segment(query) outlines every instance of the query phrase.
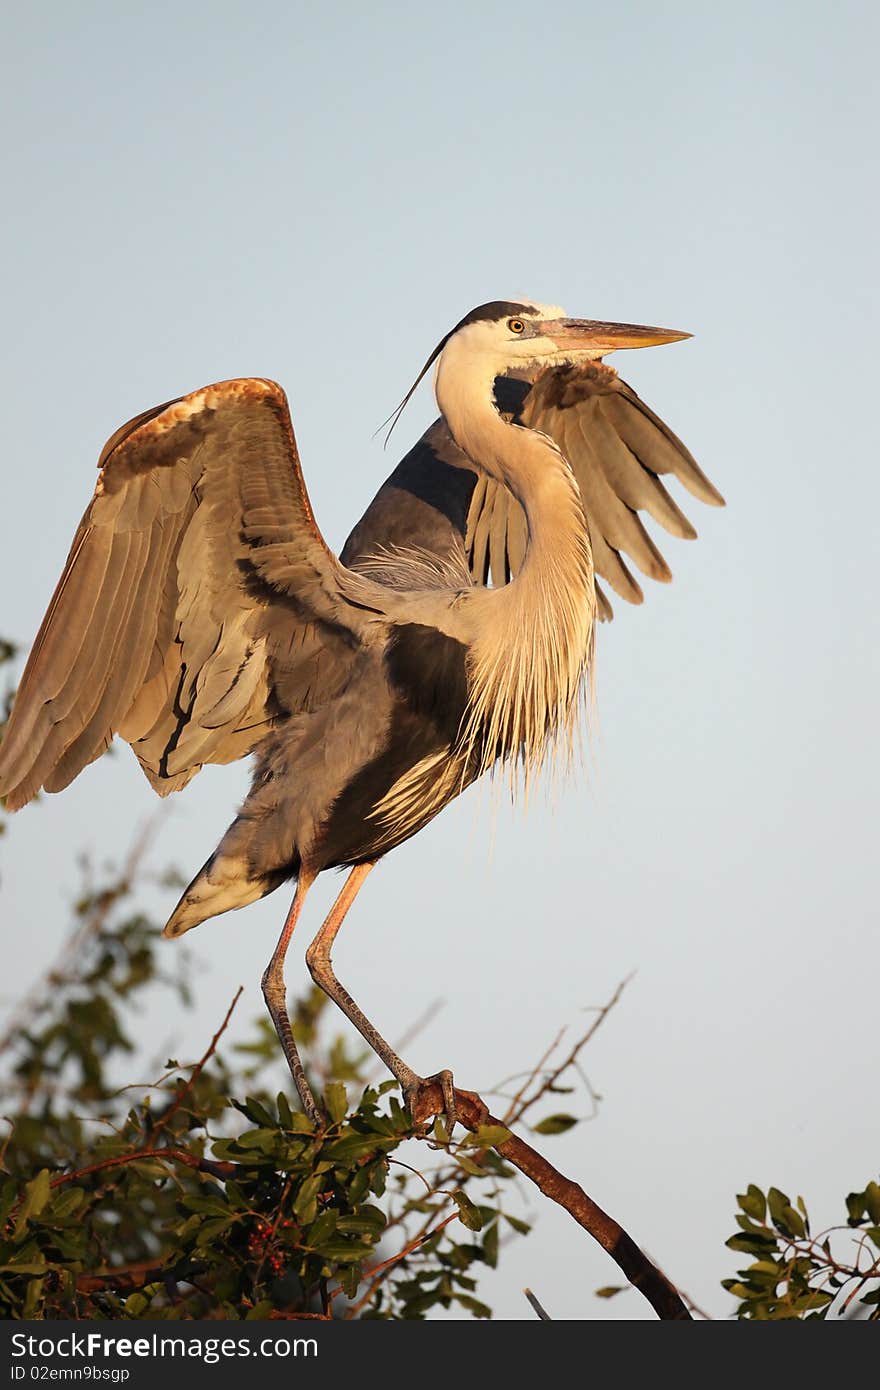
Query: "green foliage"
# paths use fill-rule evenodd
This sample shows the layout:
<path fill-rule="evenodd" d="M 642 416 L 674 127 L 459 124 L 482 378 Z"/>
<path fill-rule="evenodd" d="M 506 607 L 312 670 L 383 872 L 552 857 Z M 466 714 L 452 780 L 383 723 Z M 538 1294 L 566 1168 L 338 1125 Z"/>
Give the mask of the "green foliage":
<path fill-rule="evenodd" d="M 793 1204 L 786 1193 L 773 1186 L 765 1193 L 753 1183 L 737 1199 L 741 1211 L 736 1218 L 739 1230 L 725 1242 L 730 1249 L 755 1257 L 735 1278 L 722 1280 L 723 1286 L 738 1300 L 737 1317 L 750 1320 L 823 1319 L 832 1314 L 880 1319 L 880 1185 L 871 1181 L 864 1190 L 846 1196 L 847 1225 L 834 1227 L 813 1236 L 807 1209 L 802 1196 Z M 850 1231 L 845 1258 L 839 1250 L 841 1234 Z"/>
<path fill-rule="evenodd" d="M 115 882 L 80 896 L 69 941 L 32 999 L 23 1001 L 0 1038 L 0 1096 L 9 1127 L 0 1158 L 0 1316 L 15 1318 L 238 1318 L 303 1316 L 421 1318 L 436 1305 L 488 1318 L 492 1311 L 474 1296 L 479 1270 L 497 1263 L 500 1225 L 523 1234 L 529 1226 L 504 1212 L 502 1199 L 515 1173 L 487 1145 L 509 1136 L 499 1125 L 459 1144 L 436 1143 L 417 1152 L 435 1165 L 423 1175 L 394 1156 L 414 1134 L 392 1084 L 366 1085 L 362 1057 L 350 1055 L 342 1038 L 321 1041 L 323 996 L 314 990 L 295 1010 L 293 1026 L 315 1081 L 332 1076 L 322 1090 L 329 1123 L 320 1131 L 271 1084 L 272 1073 L 280 1074 L 278 1043 L 263 1017 L 234 1049 L 233 1067 L 215 1040 L 199 1062 L 185 1067 L 173 1059 L 152 1085 L 117 1088 L 112 1078 L 116 1063 L 134 1052 L 131 1005 L 146 987 L 180 991 L 159 969 L 154 948 L 159 930 L 139 913 L 125 915 L 137 866 L 136 857 Z"/>

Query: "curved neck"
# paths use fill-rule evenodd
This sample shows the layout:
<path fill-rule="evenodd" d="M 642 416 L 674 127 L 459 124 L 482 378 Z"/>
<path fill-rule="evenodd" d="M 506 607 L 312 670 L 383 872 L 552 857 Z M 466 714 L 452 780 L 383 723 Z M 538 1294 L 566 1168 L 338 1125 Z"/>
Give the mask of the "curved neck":
<path fill-rule="evenodd" d="M 541 534 L 543 522 L 553 516 L 548 504 L 550 496 L 564 492 L 572 495 L 580 512 L 579 496 L 570 472 L 557 447 L 544 434 L 506 422 L 494 405 L 494 379 L 505 367 L 467 353 L 460 344 L 452 343 L 445 350 L 438 366 L 435 388 L 437 402 L 455 441 L 478 469 L 509 489 L 523 506 L 529 526 L 530 540 Z"/>
<path fill-rule="evenodd" d="M 521 761 L 527 775 L 562 734 L 571 739 L 578 712 L 579 698 L 592 651 L 595 592 L 591 547 L 579 490 L 568 465 L 554 442 L 542 433 L 506 423 L 493 404 L 493 382 L 502 366 L 470 353 L 453 340 L 440 358 L 435 385 L 436 398 L 454 439 L 477 469 L 511 491 L 525 512 L 528 540 L 523 566 L 512 582 L 500 589 L 472 591 L 475 621 L 471 645 L 472 707 L 467 736 L 473 748 L 479 743 L 484 768 L 497 758 Z"/>

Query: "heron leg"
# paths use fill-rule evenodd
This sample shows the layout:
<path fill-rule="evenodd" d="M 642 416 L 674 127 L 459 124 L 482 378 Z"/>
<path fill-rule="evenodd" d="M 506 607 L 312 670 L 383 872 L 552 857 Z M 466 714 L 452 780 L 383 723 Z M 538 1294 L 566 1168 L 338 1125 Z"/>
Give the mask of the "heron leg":
<path fill-rule="evenodd" d="M 455 1121 L 454 1091 L 451 1071 L 445 1070 L 430 1078 L 422 1078 L 404 1063 L 366 1017 L 336 976 L 331 965 L 331 950 L 337 934 L 352 904 L 374 863 L 368 862 L 353 867 L 329 914 L 306 952 L 306 963 L 315 982 L 343 1012 L 399 1082 L 411 1114 L 417 1098 L 431 1082 L 439 1081 L 450 1134 Z"/>
<path fill-rule="evenodd" d="M 301 870 L 295 894 L 277 945 L 261 981 L 264 998 L 278 1036 L 305 1113 L 318 1125 L 324 1122 L 324 1117 L 311 1091 L 293 1035 L 286 1000 L 286 990 L 283 971 L 285 955 L 307 893 L 315 877 Z"/>

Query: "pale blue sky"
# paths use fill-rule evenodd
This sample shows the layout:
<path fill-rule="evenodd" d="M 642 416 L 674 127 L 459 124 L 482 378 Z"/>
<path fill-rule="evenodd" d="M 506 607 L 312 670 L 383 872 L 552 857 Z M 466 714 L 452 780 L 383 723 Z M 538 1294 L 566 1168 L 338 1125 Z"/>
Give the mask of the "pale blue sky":
<path fill-rule="evenodd" d="M 21 6 L 4 24 L 3 437 L 5 515 L 0 632 L 28 645 L 59 573 L 105 438 L 133 413 L 217 378 L 272 375 L 287 387 L 315 514 L 336 547 L 395 460 L 372 436 L 440 336 L 475 302 L 520 294 L 564 305 L 572 314 L 668 324 L 694 332 L 693 342 L 618 359 L 623 373 L 686 441 L 730 503 L 724 513 L 688 506 L 701 540 L 665 547 L 676 581 L 599 633 L 598 718 L 589 771 L 526 817 L 472 794 L 387 860 L 368 885 L 334 953 L 340 975 L 387 1035 L 397 1037 L 437 994 L 448 1004 L 407 1058 L 420 1070 L 452 1065 L 461 1084 L 479 1089 L 536 1059 L 563 1022 L 575 1026 L 634 967 L 639 973 L 586 1060 L 605 1101 L 599 1119 L 547 1144 L 547 1152 L 625 1224 L 677 1280 L 716 1314 L 731 1308 L 716 1282 L 737 1264 L 721 1243 L 732 1227 L 734 1193 L 750 1180 L 803 1192 L 826 1220 L 838 1219 L 837 1197 L 876 1174 L 876 1125 L 868 1101 L 876 1086 L 876 433 L 876 7 L 872 3 L 558 4 L 181 4 Z M 125 749 L 14 823 L 2 846 L 5 978 L 25 984 L 58 943 L 80 846 L 117 856 L 156 800 Z M 603 1306 L 590 1293 L 615 1271 L 569 1220 L 536 1204 L 537 1234 L 511 1250 L 484 1290 L 500 1318 L 530 1317 L 519 1290 L 529 1282 L 555 1317 L 642 1316 L 636 1295 Z M 198 1055 L 239 981 L 250 1013 L 287 903 L 281 893 L 188 937 L 203 964 L 197 1014 L 144 1020 L 149 1052 L 172 1035 L 180 1056 Z M 215 845 L 247 780 L 245 766 L 205 771 L 173 805 L 154 858 L 194 871 Z M 393 437 L 401 451 L 432 416 L 424 386 Z M 302 934 L 290 954 L 289 981 L 304 980 Z M 155 891 L 156 913 L 171 911 L 175 893 Z"/>

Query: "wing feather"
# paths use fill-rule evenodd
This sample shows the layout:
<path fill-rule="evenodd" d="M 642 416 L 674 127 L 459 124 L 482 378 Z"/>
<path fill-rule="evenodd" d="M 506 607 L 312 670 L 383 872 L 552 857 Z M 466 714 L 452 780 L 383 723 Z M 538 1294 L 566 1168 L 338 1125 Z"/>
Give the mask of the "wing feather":
<path fill-rule="evenodd" d="M 577 366 L 551 367 L 540 372 L 528 390 L 520 382 L 507 403 L 518 421 L 553 438 L 569 462 L 581 492 L 591 540 L 596 574 L 629 603 L 640 604 L 645 596 L 622 556 L 629 557 L 643 574 L 660 583 L 671 580 L 670 568 L 639 515 L 644 513 L 677 538 L 693 539 L 697 532 L 660 480 L 661 475 L 672 474 L 698 499 L 711 505 L 723 505 L 723 499 L 679 439 L 611 368 L 600 362 Z M 472 571 L 478 582 L 502 584 L 519 570 L 525 551 L 527 525 L 520 505 L 507 490 L 493 481 L 481 479 L 473 491 L 464 541 Z M 597 582 L 597 596 L 600 618 L 612 618 L 611 604 Z M 450 438 L 444 448 L 456 448 Z"/>
<path fill-rule="evenodd" d="M 363 619 L 347 597 L 344 570 L 328 549 L 316 525 L 300 468 L 286 398 L 277 384 L 254 378 L 217 384 L 144 413 L 117 430 L 101 454 L 99 479 L 24 672 L 0 754 L 0 789 L 14 810 L 43 788 L 58 791 L 104 750 L 117 730 L 132 744 L 150 781 L 162 793 L 185 784 L 204 762 L 243 756 L 266 733 L 280 713 L 312 706 L 346 684 L 353 649 L 361 642 Z"/>

